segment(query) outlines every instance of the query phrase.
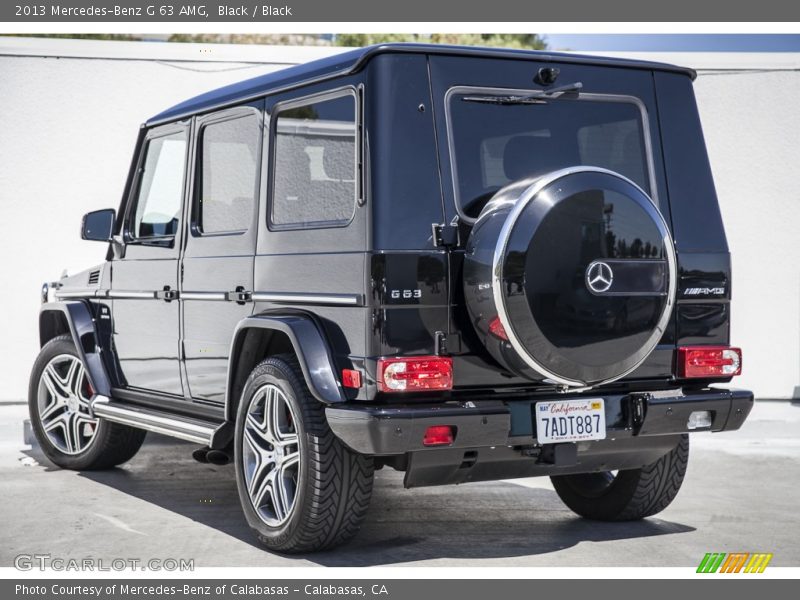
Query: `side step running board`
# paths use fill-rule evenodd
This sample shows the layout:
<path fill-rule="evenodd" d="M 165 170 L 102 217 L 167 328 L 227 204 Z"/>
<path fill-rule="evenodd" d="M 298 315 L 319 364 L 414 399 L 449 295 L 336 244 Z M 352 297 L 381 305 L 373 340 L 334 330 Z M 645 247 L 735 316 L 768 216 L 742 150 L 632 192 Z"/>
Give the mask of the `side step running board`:
<path fill-rule="evenodd" d="M 209 421 L 176 415 L 171 413 L 114 401 L 104 395 L 94 395 L 91 405 L 94 416 L 118 423 L 213 447 L 219 447 L 219 443 L 225 444 L 230 440 L 213 439 L 220 436 L 226 437 L 227 430 L 226 425 Z M 216 446 L 212 442 L 219 442 Z"/>

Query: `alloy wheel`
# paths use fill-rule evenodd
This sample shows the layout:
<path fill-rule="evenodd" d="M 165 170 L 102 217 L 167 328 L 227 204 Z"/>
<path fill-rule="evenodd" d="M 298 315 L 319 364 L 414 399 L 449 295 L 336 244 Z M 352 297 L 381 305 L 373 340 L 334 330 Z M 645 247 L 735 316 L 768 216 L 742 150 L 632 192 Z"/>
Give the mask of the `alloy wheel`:
<path fill-rule="evenodd" d="M 45 367 L 40 377 L 38 389 L 38 413 L 42 428 L 49 441 L 61 452 L 70 455 L 79 454 L 87 450 L 94 440 L 99 420 L 92 417 L 90 409 L 91 391 L 83 364 L 78 357 L 70 354 L 61 354 L 50 360 Z"/>
<path fill-rule="evenodd" d="M 294 510 L 301 467 L 299 438 L 296 426 L 297 420 L 292 407 L 282 390 L 271 383 L 257 389 L 250 402 L 244 425 L 242 443 L 243 459 L 242 466 L 249 498 L 258 516 L 268 525 L 273 527 L 280 526 L 288 520 Z"/>

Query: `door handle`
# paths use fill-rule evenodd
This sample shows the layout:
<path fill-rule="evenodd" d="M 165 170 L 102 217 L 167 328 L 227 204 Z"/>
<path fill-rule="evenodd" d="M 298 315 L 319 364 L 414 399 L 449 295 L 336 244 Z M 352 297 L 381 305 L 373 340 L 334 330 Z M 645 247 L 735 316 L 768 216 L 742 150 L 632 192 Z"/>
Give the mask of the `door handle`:
<path fill-rule="evenodd" d="M 161 299 L 167 302 L 178 299 L 179 295 L 178 290 L 174 290 L 169 286 L 164 286 L 163 290 L 156 292 L 156 298 Z"/>
<path fill-rule="evenodd" d="M 235 290 L 230 292 L 226 292 L 226 297 L 228 301 L 233 301 L 241 305 L 252 301 L 252 292 L 245 290 L 244 286 L 237 286 Z"/>

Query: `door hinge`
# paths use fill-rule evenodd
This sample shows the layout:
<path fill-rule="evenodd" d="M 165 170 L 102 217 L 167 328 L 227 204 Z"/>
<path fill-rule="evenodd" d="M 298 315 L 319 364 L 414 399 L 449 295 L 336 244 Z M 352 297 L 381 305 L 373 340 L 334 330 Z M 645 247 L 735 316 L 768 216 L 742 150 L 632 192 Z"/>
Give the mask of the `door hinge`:
<path fill-rule="evenodd" d="M 436 247 L 457 247 L 460 245 L 459 234 L 459 229 L 457 225 L 438 224 L 434 223 L 432 226 L 432 235 L 433 245 Z"/>
<path fill-rule="evenodd" d="M 434 338 L 434 354 L 439 355 L 457 354 L 461 353 L 461 334 L 453 333 L 448 334 L 441 331 L 436 331 Z"/>

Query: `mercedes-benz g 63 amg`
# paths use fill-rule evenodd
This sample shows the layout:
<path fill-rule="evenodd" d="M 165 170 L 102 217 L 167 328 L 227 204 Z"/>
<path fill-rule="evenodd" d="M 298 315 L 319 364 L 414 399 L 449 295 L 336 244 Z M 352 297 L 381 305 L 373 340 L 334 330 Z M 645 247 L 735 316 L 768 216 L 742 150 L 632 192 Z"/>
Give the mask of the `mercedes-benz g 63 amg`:
<path fill-rule="evenodd" d="M 688 69 L 653 63 L 522 51 L 416 45 L 385 45 L 355 50 L 239 83 L 196 97 L 151 118 L 142 126 L 120 208 L 86 214 L 81 236 L 109 244 L 105 263 L 43 287 L 40 323 L 41 353 L 33 368 L 29 397 L 32 424 L 44 452 L 57 466 L 74 469 L 106 469 L 132 458 L 149 430 L 198 443 L 197 460 L 232 463 L 246 519 L 266 547 L 288 553 L 333 547 L 353 536 L 366 515 L 376 468 L 404 470 L 406 487 L 549 475 L 566 506 L 588 519 L 629 520 L 656 514 L 673 500 L 686 473 L 690 432 L 739 429 L 752 407 L 753 394 L 716 387 L 741 372 L 741 351 L 729 345 L 731 277 L 730 259 Z"/>

